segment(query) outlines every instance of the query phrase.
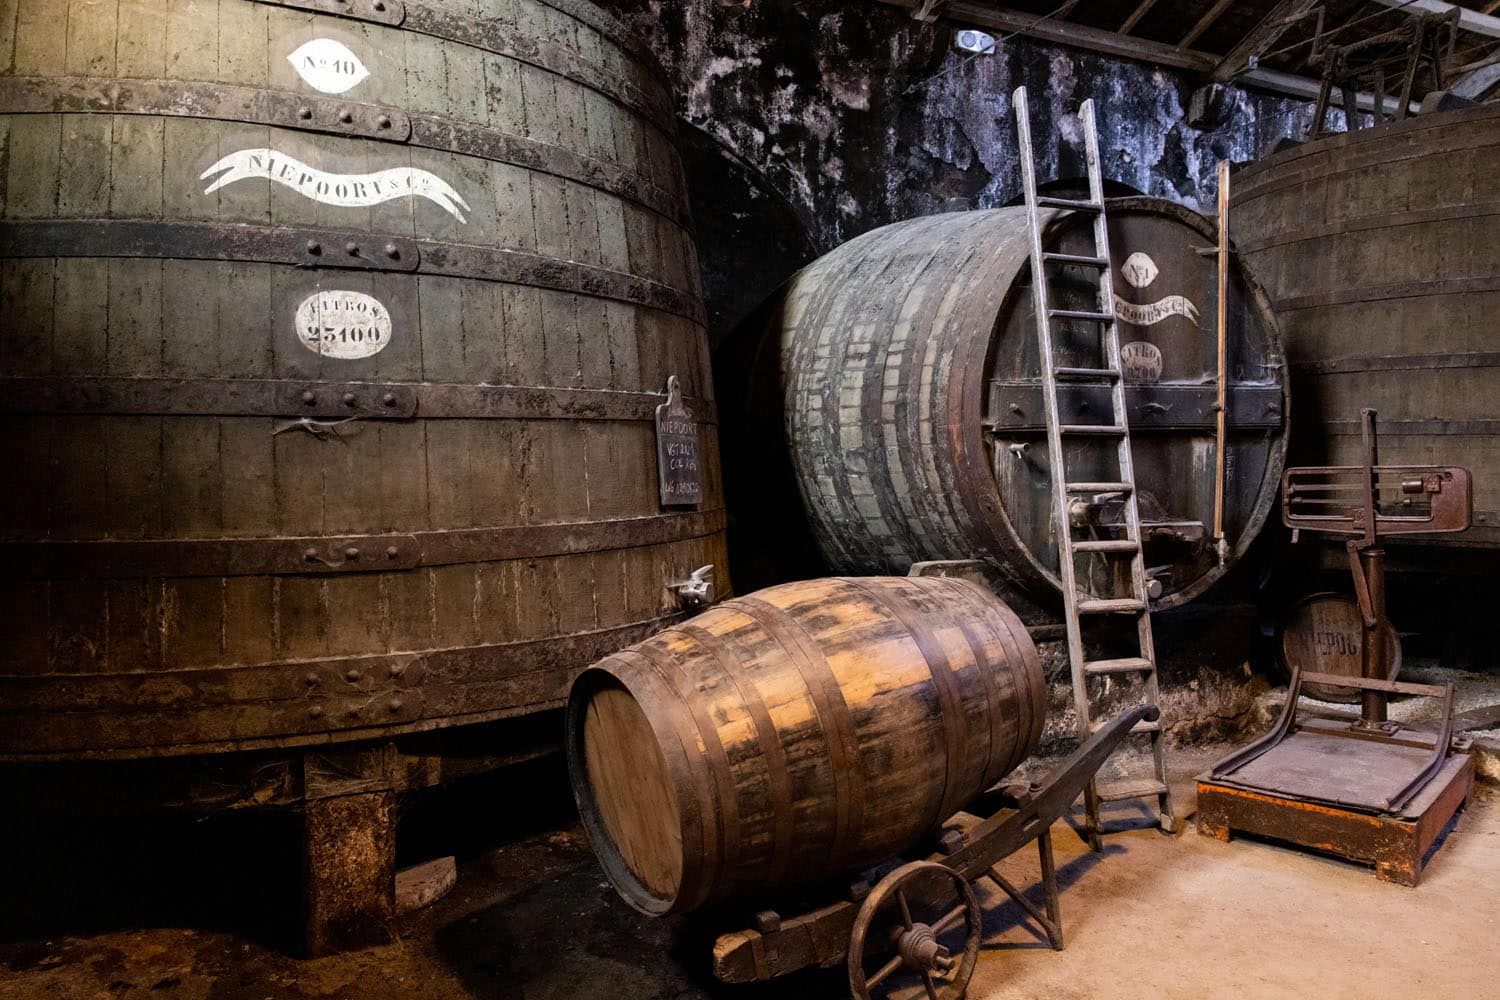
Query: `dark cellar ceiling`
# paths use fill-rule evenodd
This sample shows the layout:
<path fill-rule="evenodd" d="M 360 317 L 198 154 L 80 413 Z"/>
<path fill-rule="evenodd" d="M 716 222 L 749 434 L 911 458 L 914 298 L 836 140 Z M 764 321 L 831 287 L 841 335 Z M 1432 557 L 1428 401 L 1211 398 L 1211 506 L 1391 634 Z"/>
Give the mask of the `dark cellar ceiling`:
<path fill-rule="evenodd" d="M 1364 63 L 1384 69 L 1386 92 L 1396 93 L 1410 46 L 1394 38 L 1384 44 L 1372 44 L 1378 37 L 1403 34 L 1414 15 L 1436 15 L 1460 6 L 1452 49 L 1442 48 L 1445 87 L 1479 100 L 1500 95 L 1500 0 L 1468 0 L 1456 5 L 1437 0 L 1233 0 L 1008 0 L 1003 4 L 965 0 L 881 0 L 923 14 L 981 28 L 999 36 L 1024 35 L 1194 71 L 1221 82 L 1237 82 L 1311 97 L 1323 72 L 1322 49 L 1367 42 L 1359 57 Z M 1425 74 L 1419 74 L 1411 95 L 1417 101 L 1432 87 Z"/>

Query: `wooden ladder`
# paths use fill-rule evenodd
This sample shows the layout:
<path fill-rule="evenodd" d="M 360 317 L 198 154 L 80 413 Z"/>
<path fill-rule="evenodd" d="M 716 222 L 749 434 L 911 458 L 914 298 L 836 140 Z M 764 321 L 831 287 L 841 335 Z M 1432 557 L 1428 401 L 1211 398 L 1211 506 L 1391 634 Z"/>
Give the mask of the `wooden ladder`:
<path fill-rule="evenodd" d="M 1021 86 L 1013 94 L 1031 252 L 1032 290 L 1038 336 L 1052 494 L 1052 512 L 1058 548 L 1071 676 L 1080 740 L 1087 740 L 1095 730 L 1088 681 L 1133 674 L 1142 680 L 1145 703 L 1159 707 L 1159 691 L 1115 306 L 1108 232 L 1093 102 L 1084 100 L 1079 111 L 1084 137 L 1090 197 L 1086 201 L 1038 196 L 1026 88 Z M 1130 732 L 1149 738 L 1154 764 L 1154 779 L 1105 785 L 1091 780 L 1084 792 L 1087 840 L 1094 851 L 1100 849 L 1100 803 L 1155 798 L 1161 828 L 1171 833 L 1175 827 L 1164 751 L 1162 722 L 1139 722 Z M 1131 615 L 1137 624 L 1138 656 L 1090 661 L 1086 658 L 1081 624 L 1084 617 Z M 1050 253 L 1043 249 L 1039 208 L 1053 208 L 1089 214 L 1093 219 L 1093 254 Z M 1101 367 L 1059 367 L 1054 360 L 1053 320 L 1096 324 L 1100 330 Z M 1058 382 L 1111 386 L 1111 414 L 1103 424 L 1064 424 L 1059 415 Z M 1123 513 L 1122 538 L 1074 539 L 1071 512 L 1076 498 L 1120 497 Z M 1079 554 L 1130 561 L 1130 594 L 1100 597 L 1079 592 L 1074 558 Z M 1070 481 L 1066 468 L 1065 442 L 1089 442 L 1113 442 L 1117 457 L 1118 480 L 1107 482 Z M 1050 274 L 1063 267 L 1083 269 L 1097 279 L 1097 302 L 1092 309 L 1054 309 L 1049 290 Z"/>

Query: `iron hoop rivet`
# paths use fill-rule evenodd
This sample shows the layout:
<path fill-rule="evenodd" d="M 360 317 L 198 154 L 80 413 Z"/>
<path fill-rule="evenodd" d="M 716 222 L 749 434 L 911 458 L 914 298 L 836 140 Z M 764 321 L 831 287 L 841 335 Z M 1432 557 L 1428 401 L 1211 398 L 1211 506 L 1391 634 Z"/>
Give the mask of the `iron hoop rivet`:
<path fill-rule="evenodd" d="M 352 241 L 346 243 L 345 249 L 348 254 L 352 256 L 357 256 L 359 253 L 359 247 L 357 243 Z"/>
<path fill-rule="evenodd" d="M 399 554 L 399 549 L 395 546 L 389 546 L 386 550 L 386 554 L 388 558 L 396 558 Z"/>
<path fill-rule="evenodd" d="M 298 108 L 297 114 L 299 118 L 306 120 L 312 117 L 311 107 L 303 106 Z"/>
<path fill-rule="evenodd" d="M 388 702 L 388 707 L 391 712 L 398 712 L 402 707 L 402 701 L 398 698 L 393 698 Z"/>
<path fill-rule="evenodd" d="M 340 110 L 338 116 L 339 121 L 346 124 L 351 123 L 353 119 L 353 114 L 349 109 L 345 108 Z"/>
<path fill-rule="evenodd" d="M 344 553 L 347 559 L 354 560 L 358 559 L 360 555 L 360 550 L 356 547 L 351 546 L 345 549 Z"/>
<path fill-rule="evenodd" d="M 359 670 L 355 669 L 349 669 L 346 674 L 346 679 L 350 682 L 358 682 L 361 678 L 361 674 Z"/>
<path fill-rule="evenodd" d="M 382 129 L 386 129 L 390 128 L 392 123 L 390 117 L 384 114 L 382 114 L 377 117 L 377 126 Z"/>
<path fill-rule="evenodd" d="M 373 9 L 377 11 L 384 11 L 386 7 L 385 3 L 378 0 L 373 5 Z"/>
<path fill-rule="evenodd" d="M 304 404 L 311 405 L 316 402 L 316 394 L 311 390 L 305 390 L 301 397 Z"/>
<path fill-rule="evenodd" d="M 352 393 L 345 393 L 342 398 L 345 405 L 353 406 L 356 401 L 356 396 Z"/>
<path fill-rule="evenodd" d="M 323 712 L 322 706 L 314 705 L 309 708 L 309 716 L 316 718 L 322 716 Z"/>
<path fill-rule="evenodd" d="M 305 676 L 305 681 L 310 685 L 314 685 L 318 683 L 318 677 L 316 673 L 310 671 Z"/>
<path fill-rule="evenodd" d="M 309 547 L 304 552 L 304 559 L 309 562 L 316 561 L 318 557 L 317 549 Z"/>
<path fill-rule="evenodd" d="M 390 666 L 389 669 L 390 676 L 394 677 L 398 677 L 404 672 L 404 666 L 398 662 Z"/>
<path fill-rule="evenodd" d="M 320 243 L 314 240 L 308 240 L 306 246 L 307 252 L 311 254 L 316 255 L 321 253 L 321 247 Z"/>
<path fill-rule="evenodd" d="M 387 256 L 392 259 L 399 259 L 400 254 L 399 249 L 394 243 L 389 243 L 384 246 L 384 251 Z"/>
<path fill-rule="evenodd" d="M 382 401 L 385 405 L 390 406 L 395 405 L 397 401 L 395 395 L 392 393 L 387 393 L 382 396 Z"/>

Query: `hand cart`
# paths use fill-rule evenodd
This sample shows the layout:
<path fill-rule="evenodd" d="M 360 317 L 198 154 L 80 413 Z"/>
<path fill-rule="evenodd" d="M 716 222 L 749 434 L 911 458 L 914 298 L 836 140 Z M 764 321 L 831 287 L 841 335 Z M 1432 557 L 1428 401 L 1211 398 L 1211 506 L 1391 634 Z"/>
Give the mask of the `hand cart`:
<path fill-rule="evenodd" d="M 953 1000 L 962 997 L 973 974 L 981 942 L 982 912 L 972 884 L 987 878 L 1043 929 L 1052 948 L 1062 950 L 1063 938 L 1051 836 L 1052 825 L 1067 814 L 1106 759 L 1138 723 L 1156 721 L 1160 711 L 1153 705 L 1138 705 L 1107 722 L 1041 784 L 1030 786 L 999 785 L 964 811 L 984 819 L 966 830 L 946 829 L 939 839 L 939 849 L 924 859 L 910 861 L 886 872 L 872 888 L 867 880 L 857 881 L 847 898 L 789 917 L 768 910 L 755 914 L 754 926 L 718 936 L 713 949 L 713 969 L 719 980 L 732 983 L 762 981 L 807 967 L 847 965 L 852 996 L 858 1000 L 886 994 L 903 978 L 932 1000 Z M 1038 844 L 1044 905 L 1039 908 L 997 870 L 997 864 L 1034 841 Z"/>

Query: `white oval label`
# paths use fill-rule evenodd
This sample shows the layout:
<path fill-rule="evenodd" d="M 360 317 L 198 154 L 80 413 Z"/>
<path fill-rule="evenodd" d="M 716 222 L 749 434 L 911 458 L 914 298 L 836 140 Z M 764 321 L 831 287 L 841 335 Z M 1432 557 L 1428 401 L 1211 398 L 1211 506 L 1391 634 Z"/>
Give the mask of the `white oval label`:
<path fill-rule="evenodd" d="M 1143 252 L 1135 252 L 1129 255 L 1121 267 L 1121 272 L 1127 283 L 1136 288 L 1143 288 L 1148 286 L 1155 280 L 1160 272 L 1151 257 Z"/>
<path fill-rule="evenodd" d="M 353 51 L 339 41 L 328 38 L 318 38 L 306 42 L 286 57 L 300 77 L 315 89 L 328 94 L 341 94 L 353 88 L 369 76 L 369 72 Z"/>
<path fill-rule="evenodd" d="M 1135 341 L 1124 344 L 1121 348 L 1122 369 L 1125 380 L 1132 383 L 1156 383 L 1160 378 L 1163 367 L 1163 357 L 1158 347 L 1149 342 Z"/>
<path fill-rule="evenodd" d="M 372 296 L 352 290 L 328 290 L 317 292 L 302 301 L 297 308 L 295 321 L 298 337 L 304 346 L 321 356 L 339 359 L 357 359 L 372 356 L 385 348 L 392 339 L 392 320 L 386 307 Z"/>

